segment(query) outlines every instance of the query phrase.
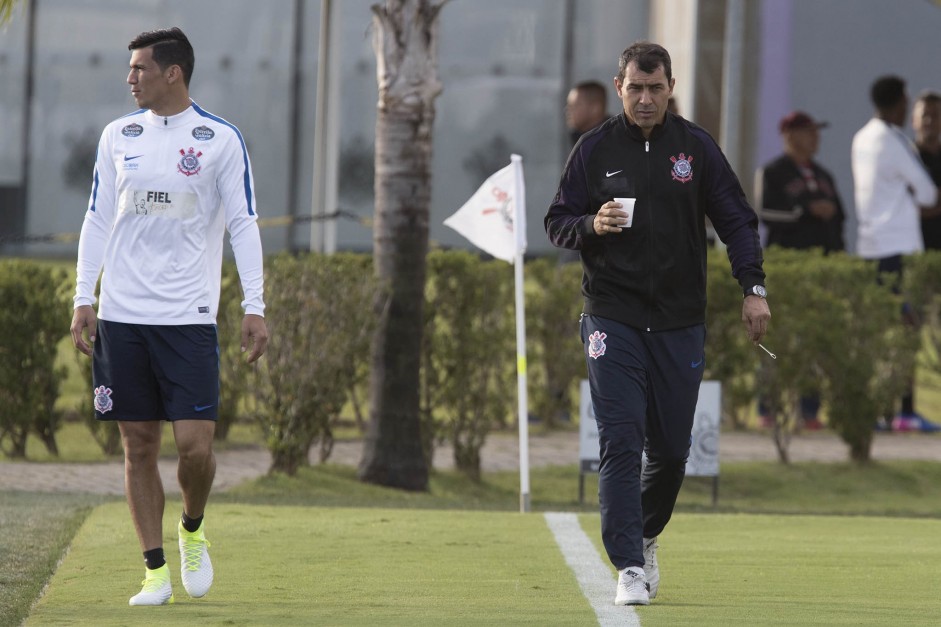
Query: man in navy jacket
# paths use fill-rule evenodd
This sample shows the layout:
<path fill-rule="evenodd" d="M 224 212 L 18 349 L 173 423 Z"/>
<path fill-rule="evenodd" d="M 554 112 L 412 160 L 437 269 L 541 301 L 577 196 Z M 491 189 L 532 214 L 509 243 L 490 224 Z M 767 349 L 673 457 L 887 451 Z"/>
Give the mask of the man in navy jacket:
<path fill-rule="evenodd" d="M 655 553 L 657 537 L 669 520 L 684 477 L 694 413 L 704 366 L 706 283 L 706 216 L 727 247 L 733 273 L 744 290 L 742 317 L 749 338 L 756 343 L 762 339 L 770 319 L 755 212 L 748 204 L 739 182 L 718 146 L 705 130 L 666 110 L 674 86 L 669 53 L 656 43 L 638 42 L 623 51 L 614 83 L 625 110 L 581 138 L 572 151 L 544 223 L 553 245 L 580 251 L 584 271 L 582 287 L 585 303 L 581 327 L 600 442 L 599 492 L 604 546 L 619 575 L 616 605 L 645 604 L 658 593 L 659 575 Z M 648 457 L 641 477 L 642 453 Z"/>

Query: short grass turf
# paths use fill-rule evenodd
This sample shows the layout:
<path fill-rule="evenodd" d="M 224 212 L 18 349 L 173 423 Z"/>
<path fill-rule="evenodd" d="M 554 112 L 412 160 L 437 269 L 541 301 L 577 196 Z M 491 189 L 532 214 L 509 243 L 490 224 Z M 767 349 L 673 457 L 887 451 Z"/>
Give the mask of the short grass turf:
<path fill-rule="evenodd" d="M 815 625 L 941 625 L 941 601 L 938 564 L 941 559 L 941 521 L 925 519 L 821 516 L 719 515 L 676 514 L 659 541 L 658 560 L 661 572 L 660 592 L 650 606 L 637 609 L 642 626 Z M 579 521 L 603 557 L 598 515 L 582 514 Z"/>
<path fill-rule="evenodd" d="M 75 533 L 92 508 L 106 500 L 92 495 L 38 494 L 22 492 L 0 492 L 0 627 L 12 627 L 19 624 L 39 594 L 43 585 L 53 573 Z"/>
<path fill-rule="evenodd" d="M 565 563 L 542 516 L 505 512 L 332 508 L 224 504 L 211 506 L 205 522 L 215 569 L 215 585 L 204 599 L 189 599 L 180 582 L 175 530 L 180 504 L 170 502 L 164 522 L 164 537 L 177 603 L 163 607 L 128 607 L 128 598 L 139 591 L 144 568 L 125 504 L 118 502 L 97 507 L 79 531 L 67 556 L 25 625 L 332 625 L 583 625 L 595 623 L 594 614 Z"/>

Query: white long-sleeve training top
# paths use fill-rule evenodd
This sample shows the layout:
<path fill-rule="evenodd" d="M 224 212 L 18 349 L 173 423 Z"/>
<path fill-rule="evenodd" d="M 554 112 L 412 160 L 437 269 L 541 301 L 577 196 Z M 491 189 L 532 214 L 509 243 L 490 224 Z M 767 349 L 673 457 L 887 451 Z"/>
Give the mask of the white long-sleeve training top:
<path fill-rule="evenodd" d="M 913 144 L 900 129 L 878 118 L 873 118 L 853 137 L 851 158 L 858 228 L 857 252 L 862 258 L 873 259 L 917 252 L 924 249 L 920 223 L 920 206 L 935 205 L 937 189 L 918 156 Z"/>
<path fill-rule="evenodd" d="M 96 283 L 102 270 L 99 311 L 99 318 L 117 322 L 160 325 L 215 324 L 218 307 L 224 231 L 228 230 L 244 294 L 243 307 L 247 314 L 263 315 L 263 257 L 255 207 L 254 185 L 249 157 L 242 136 L 235 126 L 193 104 L 182 113 L 169 117 L 159 116 L 148 110 L 139 110 L 112 122 L 104 129 L 99 143 L 92 192 L 79 239 L 75 307 L 94 304 Z"/>

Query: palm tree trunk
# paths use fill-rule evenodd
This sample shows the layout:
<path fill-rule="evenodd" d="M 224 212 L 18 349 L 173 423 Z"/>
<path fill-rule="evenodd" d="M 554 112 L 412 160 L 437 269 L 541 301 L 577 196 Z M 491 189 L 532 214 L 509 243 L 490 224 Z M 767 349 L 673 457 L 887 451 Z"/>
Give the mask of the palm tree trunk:
<path fill-rule="evenodd" d="M 383 294 L 377 302 L 378 328 L 373 342 L 370 422 L 358 474 L 363 481 L 411 490 L 427 490 L 429 469 L 422 451 L 419 394 L 419 376 L 431 182 L 432 130 L 435 112 L 434 101 L 442 89 L 437 76 L 437 15 L 443 3 L 434 4 L 427 0 L 387 0 L 384 6 L 372 5 L 379 98 L 376 132 L 374 254 L 375 271 Z"/>

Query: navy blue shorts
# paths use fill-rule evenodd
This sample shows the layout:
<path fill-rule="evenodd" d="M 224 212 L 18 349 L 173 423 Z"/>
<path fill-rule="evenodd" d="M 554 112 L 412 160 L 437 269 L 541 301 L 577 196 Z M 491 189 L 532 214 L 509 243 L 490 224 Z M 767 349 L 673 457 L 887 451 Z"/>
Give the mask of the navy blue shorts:
<path fill-rule="evenodd" d="M 93 356 L 93 384 L 96 418 L 100 420 L 134 421 L 195 419 L 202 420 L 216 420 L 219 400 L 219 349 L 215 325 L 141 325 L 99 320 Z"/>

